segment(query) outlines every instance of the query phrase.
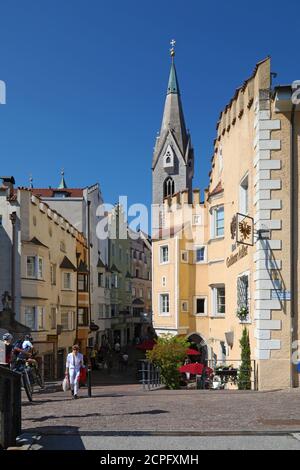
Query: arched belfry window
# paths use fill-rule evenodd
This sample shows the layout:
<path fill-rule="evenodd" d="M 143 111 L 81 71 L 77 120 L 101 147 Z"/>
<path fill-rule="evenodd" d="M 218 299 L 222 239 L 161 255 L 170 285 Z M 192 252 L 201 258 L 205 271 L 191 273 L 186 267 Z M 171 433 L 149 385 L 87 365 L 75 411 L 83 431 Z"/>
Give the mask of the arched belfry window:
<path fill-rule="evenodd" d="M 175 192 L 175 185 L 174 180 L 170 177 L 168 177 L 164 182 L 164 198 L 170 196 L 172 196 Z"/>

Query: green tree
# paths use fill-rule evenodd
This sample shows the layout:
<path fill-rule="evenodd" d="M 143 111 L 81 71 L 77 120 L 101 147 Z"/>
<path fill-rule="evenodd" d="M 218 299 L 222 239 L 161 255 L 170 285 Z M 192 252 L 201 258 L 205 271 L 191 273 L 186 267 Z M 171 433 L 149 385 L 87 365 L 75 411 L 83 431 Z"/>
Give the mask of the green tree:
<path fill-rule="evenodd" d="M 186 351 L 190 344 L 185 338 L 178 337 L 168 334 L 158 338 L 157 343 L 153 350 L 147 352 L 147 359 L 156 366 L 159 367 L 162 381 L 168 389 L 178 389 L 180 386 L 180 373 L 178 369 L 182 364 L 186 356 Z"/>
<path fill-rule="evenodd" d="M 242 337 L 240 341 L 241 353 L 241 361 L 242 361 L 239 372 L 238 379 L 238 386 L 239 390 L 251 390 L 251 353 L 249 335 L 248 331 L 246 327 L 244 327 Z"/>

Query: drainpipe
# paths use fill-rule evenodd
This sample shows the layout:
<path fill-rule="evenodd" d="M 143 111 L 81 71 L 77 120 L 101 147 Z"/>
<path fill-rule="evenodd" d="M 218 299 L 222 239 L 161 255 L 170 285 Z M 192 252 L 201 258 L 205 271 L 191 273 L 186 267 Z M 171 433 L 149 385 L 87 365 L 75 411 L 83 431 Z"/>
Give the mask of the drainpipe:
<path fill-rule="evenodd" d="M 296 105 L 293 104 L 291 113 L 290 128 L 290 186 L 291 195 L 290 198 L 290 271 L 291 305 L 291 340 L 292 344 L 297 339 L 298 333 L 297 319 L 298 301 L 297 288 L 298 284 L 297 261 L 298 257 L 297 252 L 298 215 L 298 184 L 296 180 L 298 177 L 298 165 L 295 153 L 295 117 Z M 294 372 L 293 365 L 291 360 L 291 386 L 295 387 Z"/>
<path fill-rule="evenodd" d="M 12 244 L 11 265 L 11 292 L 12 312 L 14 316 L 15 314 L 15 282 L 16 278 L 15 273 L 15 264 L 16 236 L 16 212 L 14 212 L 10 214 L 10 218 L 12 225 Z"/>
<path fill-rule="evenodd" d="M 79 325 L 78 316 L 79 297 L 78 282 L 78 273 L 79 263 L 80 253 L 76 252 L 76 257 L 77 263 L 76 268 L 77 266 L 76 275 L 76 334 L 75 343 L 78 344 L 78 329 Z"/>
<path fill-rule="evenodd" d="M 88 263 L 89 271 L 88 282 L 89 302 L 89 323 L 90 325 L 92 320 L 91 315 L 91 269 L 91 265 L 90 258 L 91 260 L 90 252 L 91 248 L 90 229 L 90 209 L 91 201 L 87 201 L 88 213 L 88 228 L 87 226 L 88 232 Z"/>

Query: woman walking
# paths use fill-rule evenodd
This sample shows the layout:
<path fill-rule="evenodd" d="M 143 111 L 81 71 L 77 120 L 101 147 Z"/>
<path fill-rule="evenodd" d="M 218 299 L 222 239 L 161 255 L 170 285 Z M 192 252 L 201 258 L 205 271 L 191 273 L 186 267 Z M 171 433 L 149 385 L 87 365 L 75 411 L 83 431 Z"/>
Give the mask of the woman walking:
<path fill-rule="evenodd" d="M 72 348 L 72 352 L 68 354 L 66 364 L 66 370 L 65 374 L 69 381 L 72 395 L 74 399 L 78 399 L 77 393 L 78 395 L 79 383 L 80 369 L 83 365 L 83 355 L 79 351 L 79 346 L 75 344 Z"/>

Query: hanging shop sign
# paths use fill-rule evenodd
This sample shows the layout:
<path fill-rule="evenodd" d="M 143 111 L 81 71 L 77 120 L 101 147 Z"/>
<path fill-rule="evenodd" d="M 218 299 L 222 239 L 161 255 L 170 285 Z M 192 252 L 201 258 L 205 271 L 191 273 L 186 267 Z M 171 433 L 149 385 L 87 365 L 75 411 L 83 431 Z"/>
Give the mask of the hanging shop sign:
<path fill-rule="evenodd" d="M 227 258 L 226 263 L 228 269 L 230 267 L 239 261 L 241 259 L 248 255 L 248 246 L 242 245 L 237 252 L 238 253 L 233 254 L 229 257 Z"/>
<path fill-rule="evenodd" d="M 238 244 L 249 246 L 253 246 L 254 244 L 254 220 L 253 218 L 243 214 L 237 213 L 236 216 L 236 222 L 235 220 L 236 228 L 236 240 Z"/>

